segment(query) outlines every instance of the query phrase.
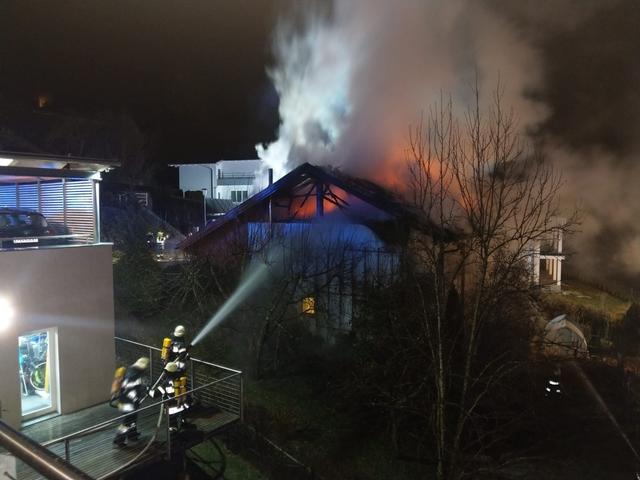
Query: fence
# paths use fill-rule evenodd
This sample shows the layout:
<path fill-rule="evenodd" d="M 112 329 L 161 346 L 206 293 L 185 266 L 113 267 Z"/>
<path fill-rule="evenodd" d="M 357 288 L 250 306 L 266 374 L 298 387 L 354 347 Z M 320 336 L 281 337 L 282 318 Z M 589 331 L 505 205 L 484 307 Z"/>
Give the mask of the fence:
<path fill-rule="evenodd" d="M 109 419 L 47 442 L 41 444 L 71 464 L 86 471 L 97 478 L 106 478 L 136 462 L 145 460 L 152 456 L 163 455 L 171 459 L 172 451 L 172 436 L 170 432 L 169 409 L 162 409 L 163 404 L 173 402 L 173 398 L 154 401 L 149 405 L 138 410 L 138 424 L 157 425 L 152 438 L 144 449 L 139 453 L 125 449 L 112 454 L 99 456 L 97 452 L 111 451 L 111 436 L 93 435 L 108 429 L 113 430 L 128 414 Z M 206 408 L 213 407 L 234 416 L 229 418 L 243 418 L 243 393 L 242 372 L 198 359 L 190 359 L 188 387 L 186 394 L 194 403 Z M 160 349 L 155 347 L 117 337 L 115 339 L 117 361 L 123 365 L 131 365 L 138 357 L 147 356 L 150 360 L 151 378 L 157 378 L 162 373 L 163 367 L 160 357 Z M 147 450 L 155 440 L 156 447 Z M 164 420 L 166 428 L 159 428 Z"/>
<path fill-rule="evenodd" d="M 96 181 L 88 179 L 60 179 L 58 180 L 45 180 L 27 183 L 0 183 L 0 207 L 18 208 L 38 211 L 43 214 L 52 225 L 63 226 L 73 234 L 76 240 L 91 243 L 99 240 L 99 228 L 97 221 L 99 208 Z"/>
<path fill-rule="evenodd" d="M 190 358 L 188 369 L 188 390 L 193 390 L 192 398 L 200 404 L 207 407 L 215 406 L 224 411 L 239 416 L 242 420 L 243 414 L 243 390 L 242 375 L 240 371 L 194 358 Z M 116 358 L 119 365 L 131 365 L 138 357 L 145 356 L 150 359 L 150 368 L 151 378 L 157 378 L 162 374 L 163 364 L 160 357 L 161 349 L 156 347 L 136 342 L 115 336 L 116 344 Z"/>

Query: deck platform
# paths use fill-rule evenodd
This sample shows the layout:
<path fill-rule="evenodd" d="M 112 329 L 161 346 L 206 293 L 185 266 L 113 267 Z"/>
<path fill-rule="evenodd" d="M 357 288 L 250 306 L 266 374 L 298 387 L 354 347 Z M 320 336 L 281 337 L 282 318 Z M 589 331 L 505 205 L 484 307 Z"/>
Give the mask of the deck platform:
<path fill-rule="evenodd" d="M 115 435 L 115 425 L 111 424 L 102 429 L 70 440 L 68 444 L 70 462 L 94 478 L 109 478 L 110 473 L 135 459 L 133 463 L 117 473 L 121 475 L 123 471 L 131 471 L 167 456 L 167 436 L 166 419 L 163 418 L 160 427 L 156 428 L 160 411 L 159 406 L 141 413 L 138 422 L 138 429 L 141 434 L 140 438 L 123 448 L 115 447 L 112 442 Z M 105 404 L 101 404 L 69 415 L 61 415 L 23 427 L 22 432 L 34 440 L 44 444 L 117 417 L 119 412 Z M 171 435 L 171 451 L 185 450 L 231 425 L 239 419 L 237 415 L 217 409 L 199 410 L 195 409 L 188 415 L 188 420 L 192 427 Z M 18 460 L 17 467 L 18 480 L 28 480 L 43 478 L 26 465 Z M 61 457 L 65 458 L 65 441 L 50 444 L 49 449 Z M 140 458 L 134 459 L 145 448 L 157 429 L 157 437 L 146 452 Z"/>

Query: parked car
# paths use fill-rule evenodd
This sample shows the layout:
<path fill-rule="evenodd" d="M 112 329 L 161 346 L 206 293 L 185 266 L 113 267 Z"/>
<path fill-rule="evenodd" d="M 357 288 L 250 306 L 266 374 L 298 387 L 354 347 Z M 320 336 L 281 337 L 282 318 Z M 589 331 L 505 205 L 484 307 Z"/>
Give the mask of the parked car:
<path fill-rule="evenodd" d="M 55 245 L 67 243 L 68 239 L 61 236 L 66 232 L 60 232 L 59 229 L 50 224 L 44 216 L 38 212 L 23 209 L 9 208 L 0 208 L 0 246 L 3 248 L 10 248 L 33 247 L 45 245 Z"/>

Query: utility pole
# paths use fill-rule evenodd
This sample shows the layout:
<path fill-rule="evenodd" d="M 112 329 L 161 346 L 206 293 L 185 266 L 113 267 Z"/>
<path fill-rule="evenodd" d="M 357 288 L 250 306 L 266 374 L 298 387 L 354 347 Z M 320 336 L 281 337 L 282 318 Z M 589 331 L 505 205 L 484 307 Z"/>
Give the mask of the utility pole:
<path fill-rule="evenodd" d="M 207 198 L 207 188 L 203 188 L 202 190 L 203 194 L 203 230 L 206 226 L 207 222 L 207 204 L 206 206 Z"/>

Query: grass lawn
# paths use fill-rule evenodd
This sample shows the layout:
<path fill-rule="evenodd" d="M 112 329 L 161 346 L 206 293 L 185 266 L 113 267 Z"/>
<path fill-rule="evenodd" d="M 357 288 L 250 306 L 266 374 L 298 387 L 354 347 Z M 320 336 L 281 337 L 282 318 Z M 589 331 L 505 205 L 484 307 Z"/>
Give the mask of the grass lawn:
<path fill-rule="evenodd" d="M 241 457 L 235 454 L 225 447 L 223 443 L 217 442 L 226 458 L 226 467 L 223 478 L 225 480 L 269 480 L 262 474 L 252 465 Z M 207 443 L 203 443 L 194 448 L 198 455 L 208 461 L 215 461 L 219 460 L 219 454 L 214 447 Z M 217 472 L 213 471 L 207 471 L 213 478 Z"/>
<path fill-rule="evenodd" d="M 288 377 L 286 378 L 248 382 L 246 386 L 247 411 L 259 412 L 264 433 L 271 429 L 271 439 L 301 461 L 314 469 L 321 478 L 362 479 L 386 479 L 390 480 L 411 479 L 427 479 L 424 465 L 397 461 L 387 442 L 387 437 L 383 428 L 357 426 L 349 414 L 336 409 L 337 403 L 330 392 L 313 387 L 309 379 L 302 377 Z"/>
<path fill-rule="evenodd" d="M 619 298 L 592 286 L 573 280 L 563 281 L 563 288 L 562 293 L 550 293 L 545 295 L 556 304 L 565 304 L 569 307 L 585 307 L 603 313 L 608 316 L 611 321 L 615 321 L 619 320 L 630 306 L 630 302 Z"/>

